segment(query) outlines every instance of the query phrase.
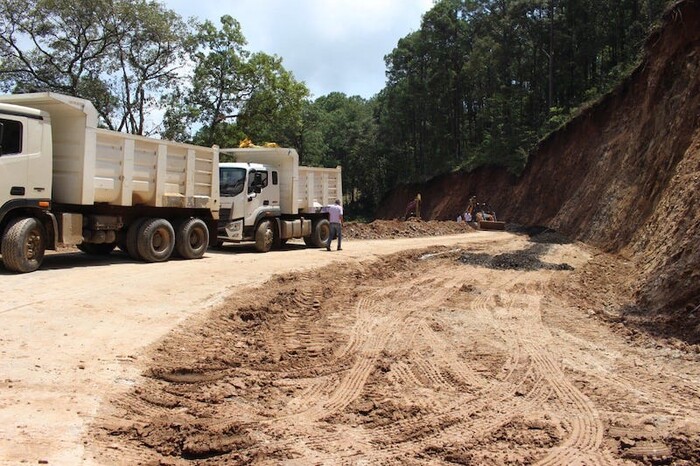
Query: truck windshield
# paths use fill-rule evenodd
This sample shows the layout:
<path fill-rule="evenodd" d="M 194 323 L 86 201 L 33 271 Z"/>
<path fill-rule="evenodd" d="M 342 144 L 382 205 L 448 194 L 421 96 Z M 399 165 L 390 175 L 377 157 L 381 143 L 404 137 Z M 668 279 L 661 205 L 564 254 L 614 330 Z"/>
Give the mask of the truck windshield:
<path fill-rule="evenodd" d="M 220 196 L 234 196 L 242 192 L 245 186 L 246 170 L 243 168 L 228 168 L 220 167 Z"/>

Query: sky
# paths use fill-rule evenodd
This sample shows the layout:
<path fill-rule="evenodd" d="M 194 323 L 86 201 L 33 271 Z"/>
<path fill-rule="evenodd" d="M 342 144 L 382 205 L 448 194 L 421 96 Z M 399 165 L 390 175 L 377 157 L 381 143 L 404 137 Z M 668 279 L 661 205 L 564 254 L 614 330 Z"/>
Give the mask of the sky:
<path fill-rule="evenodd" d="M 246 49 L 252 52 L 263 52 L 280 56 L 286 70 L 291 71 L 298 81 L 304 81 L 315 99 L 334 91 L 370 98 L 380 91 L 386 82 L 384 57 L 395 48 L 399 39 L 419 29 L 422 15 L 433 6 L 433 0 L 162 0 L 165 5 L 185 18 L 196 17 L 201 20 L 208 19 L 220 27 L 219 18 L 227 13 L 239 21 L 243 33 L 248 42 Z"/>

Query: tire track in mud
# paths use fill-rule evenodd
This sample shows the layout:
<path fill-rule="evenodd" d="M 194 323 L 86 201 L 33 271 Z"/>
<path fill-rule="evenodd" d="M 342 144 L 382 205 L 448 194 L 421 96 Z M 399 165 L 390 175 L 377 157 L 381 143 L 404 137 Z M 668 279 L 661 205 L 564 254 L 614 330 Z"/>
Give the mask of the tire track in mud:
<path fill-rule="evenodd" d="M 532 419 L 533 413 L 547 412 L 554 419 L 547 423 L 562 432 L 552 444 L 523 443 L 541 464 L 612 464 L 612 455 L 601 445 L 604 431 L 595 405 L 577 389 L 546 344 L 554 339 L 541 319 L 543 284 L 555 271 L 536 278 L 521 271 L 489 271 L 480 273 L 449 258 L 439 258 L 430 263 L 411 263 L 389 280 L 379 276 L 356 282 L 352 303 L 339 307 L 325 296 L 321 285 L 293 284 L 302 289 L 290 296 L 289 307 L 280 309 L 279 320 L 266 321 L 260 330 L 266 349 L 277 355 L 299 349 L 299 357 L 249 365 L 233 371 L 240 377 L 251 375 L 272 382 L 270 391 L 244 391 L 245 399 L 225 401 L 199 418 L 195 409 L 191 415 L 211 432 L 223 432 L 233 418 L 247 426 L 257 445 L 264 445 L 265 451 L 284 452 L 297 461 L 330 462 L 337 464 L 385 464 L 444 456 L 453 445 L 484 442 L 483 451 L 497 452 L 496 432 L 509 430 L 515 418 Z M 184 407 L 136 407 L 143 417 L 158 416 Z M 318 279 L 315 275 L 307 276 L 310 283 Z"/>
<path fill-rule="evenodd" d="M 529 356 L 534 368 L 542 377 L 542 381 L 551 387 L 555 395 L 555 403 L 558 407 L 557 413 L 565 413 L 572 429 L 565 441 L 537 463 L 542 465 L 572 464 L 576 463 L 589 464 L 609 464 L 609 459 L 601 450 L 604 429 L 595 405 L 577 389 L 564 373 L 549 350 L 547 345 L 539 343 L 542 339 L 551 340 L 550 331 L 542 323 L 539 302 L 542 296 L 532 295 L 524 304 L 516 303 L 519 296 L 510 295 L 508 299 L 506 328 L 522 346 Z"/>
<path fill-rule="evenodd" d="M 516 400 L 513 396 L 514 392 L 523 391 L 522 387 L 533 374 L 529 361 L 522 361 L 520 350 L 509 352 L 510 358 L 503 364 L 506 374 L 503 380 L 480 378 L 474 375 L 472 370 L 467 364 L 460 364 L 455 373 L 464 375 L 461 380 L 479 387 L 469 398 L 462 396 L 456 401 L 446 406 L 438 412 L 409 421 L 401 422 L 379 430 L 375 435 L 376 438 L 386 438 L 390 445 L 382 450 L 381 456 L 385 460 L 400 455 L 417 454 L 429 443 L 434 444 L 439 439 L 441 443 L 447 443 L 451 440 L 459 440 L 465 437 L 476 438 L 482 437 L 497 429 L 513 416 L 533 409 L 546 400 L 552 391 L 544 384 L 535 383 L 532 389 L 523 394 Z M 471 310 L 479 310 L 488 315 L 491 311 L 489 296 L 479 295 L 477 299 L 470 300 Z M 428 346 L 435 347 L 444 342 L 433 334 L 427 340 Z M 493 405 L 499 406 L 499 413 L 495 415 L 492 410 Z M 432 428 L 427 432 L 425 426 L 438 426 L 435 432 Z M 515 345 L 516 350 L 520 345 Z"/>
<path fill-rule="evenodd" d="M 388 439 L 379 444 L 374 441 L 375 455 L 381 457 L 383 461 L 405 454 L 410 451 L 413 455 L 422 448 L 422 440 L 433 440 L 456 428 L 452 427 L 462 423 L 476 413 L 487 411 L 493 401 L 494 393 L 499 389 L 492 389 L 490 393 L 486 393 L 487 389 L 482 388 L 481 392 L 477 391 L 475 396 L 469 395 L 469 401 L 477 400 L 477 403 L 465 403 L 464 397 L 446 406 L 440 406 L 437 413 L 417 416 L 374 431 L 372 438 Z M 468 366 L 459 367 L 451 377 L 445 378 L 432 362 L 419 357 L 410 365 L 396 366 L 397 372 L 396 380 L 403 372 L 403 379 L 412 381 L 414 385 L 441 390 L 451 389 L 456 392 L 466 383 L 475 384 L 476 379 L 480 381 L 479 386 L 493 388 L 489 384 L 480 380 Z M 499 427 L 509 415 L 504 415 L 496 420 L 492 417 L 484 417 L 483 423 L 472 423 L 469 432 L 481 432 Z M 531 409 L 547 398 L 549 392 L 544 386 L 543 390 L 529 392 L 520 402 L 523 406 L 527 406 Z M 420 327 L 412 324 L 412 342 L 415 338 L 420 329 L 430 328 L 424 324 L 425 318 L 410 317 L 420 322 Z M 512 394 L 508 385 L 503 384 L 498 402 L 512 399 Z M 426 346 L 436 348 L 436 343 L 442 341 L 432 332 L 422 332 L 430 336 Z M 452 295 L 443 297 L 434 303 L 442 303 Z M 455 431 L 463 434 L 466 429 L 460 428 Z M 456 380 L 458 384 L 451 384 L 449 380 Z M 462 379 L 453 375 L 462 373 Z M 529 376 L 530 372 L 525 372 L 525 379 Z M 401 346 L 398 341 L 395 346 Z M 511 369 L 510 374 L 516 373 Z M 436 433 L 435 426 L 439 426 Z"/>
<path fill-rule="evenodd" d="M 467 438 L 473 441 L 486 437 L 503 425 L 514 416 L 534 410 L 550 397 L 551 391 L 545 384 L 539 384 L 516 400 L 504 390 L 500 399 L 486 399 L 479 393 L 469 399 L 462 398 L 444 407 L 440 412 L 410 420 L 398 422 L 386 428 L 379 429 L 373 433 L 373 438 L 384 438 L 378 451 L 374 456 L 381 459 L 374 464 L 384 464 L 384 461 L 402 456 L 407 457 L 414 457 L 428 447 L 434 447 L 439 444 L 448 444 L 462 441 Z M 498 406 L 498 411 L 493 410 L 494 405 Z"/>
<path fill-rule="evenodd" d="M 511 356 L 510 362 L 515 361 L 514 353 L 520 360 L 520 353 L 524 352 L 532 365 L 532 370 L 538 374 L 536 384 L 532 391 L 548 392 L 554 395 L 559 412 L 570 413 L 573 420 L 570 433 L 561 446 L 556 447 L 538 463 L 543 465 L 584 463 L 601 464 L 611 464 L 612 460 L 609 453 L 600 451 L 604 429 L 594 404 L 577 389 L 563 372 L 545 346 L 535 343 L 543 338 L 552 338 L 547 329 L 542 323 L 539 300 L 540 296 L 534 295 L 523 303 L 518 302 L 525 294 L 513 295 L 505 291 L 520 278 L 502 280 L 490 288 L 493 292 L 474 303 L 476 308 L 485 306 L 491 309 L 495 322 L 499 322 L 504 341 L 514 342 L 508 346 L 508 351 Z M 507 371 L 504 381 L 514 383 L 517 365 L 506 364 Z M 547 386 L 550 390 L 540 389 L 539 385 Z M 495 306 L 487 305 L 492 300 Z M 481 426 L 482 430 L 488 430 L 486 426 Z M 536 283 L 534 287 L 542 287 Z M 517 410 L 510 411 L 515 414 Z"/>
<path fill-rule="evenodd" d="M 420 301 L 409 301 L 420 297 L 415 291 L 418 287 L 412 281 L 401 287 L 396 294 L 400 296 L 405 294 L 410 306 L 404 301 L 402 306 L 392 306 L 386 297 L 382 297 L 382 290 L 377 290 L 371 298 L 361 300 L 357 307 L 357 325 L 352 329 L 351 342 L 341 354 L 355 353 L 357 360 L 344 376 L 334 391 L 313 408 L 305 412 L 298 413 L 294 416 L 302 416 L 309 420 L 318 420 L 343 409 L 358 397 L 375 366 L 381 351 L 391 345 L 392 339 L 396 338 L 397 330 L 409 322 L 408 317 L 415 312 L 442 300 L 444 296 L 444 290 L 439 288 L 422 296 Z M 396 300 L 398 296 L 390 296 L 391 300 Z"/>
<path fill-rule="evenodd" d="M 332 392 L 322 397 L 314 394 L 321 401 L 310 409 L 293 415 L 276 419 L 272 425 L 284 420 L 284 426 L 290 423 L 316 423 L 343 410 L 351 403 L 360 397 L 383 351 L 388 348 L 395 348 L 400 346 L 397 340 L 398 330 L 406 331 L 423 320 L 415 318 L 415 314 L 427 308 L 430 309 L 451 295 L 448 282 L 441 278 L 436 281 L 440 284 L 427 293 L 414 281 L 409 281 L 388 293 L 380 288 L 360 299 L 355 307 L 356 320 L 347 344 L 339 354 L 344 355 L 351 353 L 355 354 L 356 360 Z M 317 453 L 326 450 L 329 442 L 339 442 L 343 437 L 326 433 L 318 437 L 306 434 L 289 441 L 289 446 L 302 443 Z M 369 448 L 371 443 L 368 437 L 363 443 Z M 270 429 L 277 430 L 283 427 L 270 425 Z M 332 455 L 337 461 L 341 458 Z"/>
<path fill-rule="evenodd" d="M 385 439 L 375 452 L 375 456 L 380 456 L 383 461 L 402 455 L 418 453 L 424 446 L 424 442 L 431 441 L 446 435 L 453 438 L 459 438 L 465 433 L 485 433 L 497 428 L 511 416 L 511 414 L 496 416 L 489 415 L 476 422 L 470 419 L 476 414 L 488 411 L 495 399 L 498 406 L 504 406 L 508 403 L 514 405 L 512 411 L 518 412 L 517 405 L 521 406 L 523 412 L 532 409 L 547 399 L 551 391 L 546 385 L 542 385 L 525 394 L 522 400 L 513 401 L 511 386 L 506 383 L 495 381 L 480 381 L 481 389 L 468 397 L 460 396 L 458 400 L 439 408 L 437 412 L 394 423 L 387 427 L 374 431 L 373 438 Z M 420 386 L 430 387 L 439 391 L 449 389 L 459 393 L 459 389 L 465 382 L 473 384 L 478 378 L 472 374 L 472 370 L 465 365 L 454 372 L 468 375 L 461 380 L 457 377 L 458 385 L 448 383 L 453 377 L 445 378 L 433 362 L 420 358 L 410 358 L 411 366 L 404 364 L 398 367 L 399 376 Z M 427 346 L 435 349 L 442 344 L 448 346 L 432 332 L 425 332 Z M 511 363 L 509 376 L 515 374 L 515 364 Z M 531 376 L 531 371 L 525 370 L 523 380 Z M 444 296 L 443 301 L 447 300 L 450 296 Z M 423 323 L 423 328 L 429 328 Z"/>

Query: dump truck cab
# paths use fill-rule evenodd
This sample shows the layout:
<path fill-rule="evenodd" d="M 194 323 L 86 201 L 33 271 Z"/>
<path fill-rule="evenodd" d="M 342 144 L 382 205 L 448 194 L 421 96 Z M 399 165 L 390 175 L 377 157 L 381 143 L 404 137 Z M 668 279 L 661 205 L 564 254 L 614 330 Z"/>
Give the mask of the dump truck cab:
<path fill-rule="evenodd" d="M 255 226 L 264 218 L 280 218 L 280 200 L 279 177 L 278 171 L 272 166 L 256 163 L 220 163 L 219 170 L 221 208 L 218 235 L 228 240 L 235 241 L 254 240 Z"/>
<path fill-rule="evenodd" d="M 12 104 L 0 103 L 0 231 L 4 231 L 7 223 L 17 216 L 31 212 L 41 215 L 50 206 L 52 185 L 51 134 L 51 121 L 48 113 L 35 109 Z"/>

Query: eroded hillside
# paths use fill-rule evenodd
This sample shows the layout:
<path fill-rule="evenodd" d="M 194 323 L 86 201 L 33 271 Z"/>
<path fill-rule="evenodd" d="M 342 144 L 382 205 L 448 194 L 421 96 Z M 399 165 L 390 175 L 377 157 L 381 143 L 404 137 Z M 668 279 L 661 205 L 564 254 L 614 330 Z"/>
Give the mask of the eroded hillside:
<path fill-rule="evenodd" d="M 392 193 L 378 213 L 379 218 L 393 218 L 401 215 L 408 200 L 418 192 L 423 193 L 423 217 L 434 219 L 450 219 L 466 206 L 471 194 L 488 200 L 504 220 L 524 225 L 543 225 L 582 241 L 633 260 L 636 275 L 619 279 L 633 281 L 640 310 L 646 313 L 662 311 L 667 324 L 681 330 L 687 339 L 697 341 L 699 335 L 700 291 L 700 96 L 700 0 L 685 0 L 677 3 L 665 13 L 661 27 L 648 38 L 644 58 L 628 79 L 614 91 L 581 112 L 576 118 L 541 142 L 531 155 L 522 176 L 516 178 L 501 170 L 487 168 L 468 173 L 456 173 L 436 178 L 424 185 L 405 186 Z"/>

